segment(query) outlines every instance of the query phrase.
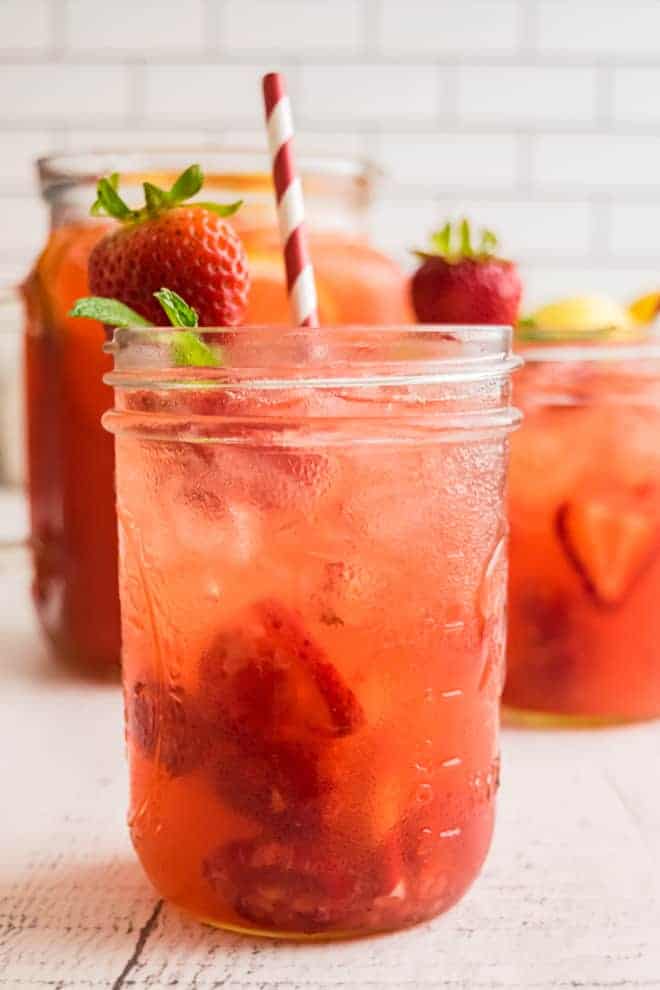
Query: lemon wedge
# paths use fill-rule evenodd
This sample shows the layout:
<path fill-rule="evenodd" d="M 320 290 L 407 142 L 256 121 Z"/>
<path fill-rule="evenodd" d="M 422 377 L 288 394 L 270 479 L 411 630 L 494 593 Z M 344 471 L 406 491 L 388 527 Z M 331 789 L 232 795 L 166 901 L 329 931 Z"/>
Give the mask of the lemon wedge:
<path fill-rule="evenodd" d="M 641 323 L 629 309 L 609 297 L 600 295 L 590 295 L 567 298 L 541 307 L 521 324 L 520 335 L 523 339 L 554 340 L 605 339 L 609 341 L 628 340 L 640 336 Z"/>
<path fill-rule="evenodd" d="M 582 333 L 587 333 L 606 328 L 621 330 L 628 330 L 632 324 L 632 319 L 628 309 L 606 296 L 593 295 L 570 298 L 553 303 L 540 308 L 532 316 L 534 325 L 543 330 Z"/>

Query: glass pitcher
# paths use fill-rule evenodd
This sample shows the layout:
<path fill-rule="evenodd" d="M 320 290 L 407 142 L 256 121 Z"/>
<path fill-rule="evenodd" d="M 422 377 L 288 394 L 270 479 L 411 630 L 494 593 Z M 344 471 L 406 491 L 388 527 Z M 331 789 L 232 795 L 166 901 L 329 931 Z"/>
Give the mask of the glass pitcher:
<path fill-rule="evenodd" d="M 120 649 L 113 446 L 111 437 L 101 429 L 101 416 L 112 404 L 111 390 L 101 381 L 111 364 L 103 353 L 104 331 L 101 324 L 68 316 L 73 300 L 88 293 L 87 261 L 92 248 L 115 221 L 93 219 L 88 215 L 98 178 L 118 170 L 128 199 L 138 203 L 145 178 L 165 186 L 191 162 L 200 162 L 207 178 L 203 195 L 222 201 L 244 200 L 235 221 L 248 249 L 253 287 L 245 322 L 285 325 L 289 318 L 267 154 L 255 151 L 186 149 L 179 151 L 112 152 L 54 156 L 39 161 L 40 188 L 50 210 L 51 232 L 47 244 L 22 287 L 25 309 L 25 383 L 27 414 L 27 468 L 34 578 L 33 596 L 39 618 L 57 659 L 67 666 L 95 676 L 116 676 Z M 300 160 L 318 288 L 321 320 L 338 324 L 407 322 L 410 316 L 405 278 L 396 265 L 368 245 L 363 234 L 376 171 L 367 163 L 320 157 Z"/>

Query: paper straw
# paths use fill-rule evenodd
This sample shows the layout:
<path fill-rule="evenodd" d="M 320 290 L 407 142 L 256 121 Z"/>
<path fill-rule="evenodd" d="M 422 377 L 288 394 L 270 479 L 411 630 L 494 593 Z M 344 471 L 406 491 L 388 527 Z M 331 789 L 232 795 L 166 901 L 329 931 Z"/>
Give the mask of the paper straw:
<path fill-rule="evenodd" d="M 281 242 L 283 250 L 288 294 L 295 325 L 315 328 L 319 325 L 316 287 L 313 269 L 310 258 L 304 220 L 304 202 L 301 182 L 297 173 L 293 144 L 294 133 L 291 108 L 283 76 L 278 73 L 269 73 L 263 77 L 263 91 L 268 139 L 271 158 Z"/>

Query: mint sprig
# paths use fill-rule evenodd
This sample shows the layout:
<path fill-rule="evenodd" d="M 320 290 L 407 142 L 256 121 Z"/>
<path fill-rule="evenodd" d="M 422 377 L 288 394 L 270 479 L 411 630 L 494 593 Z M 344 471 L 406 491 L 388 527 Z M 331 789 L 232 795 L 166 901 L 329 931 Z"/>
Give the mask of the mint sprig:
<path fill-rule="evenodd" d="M 89 212 L 94 216 L 107 216 L 124 223 L 141 221 L 155 218 L 167 210 L 184 204 L 194 207 L 209 210 L 224 218 L 232 216 L 242 206 L 242 199 L 226 205 L 209 202 L 187 202 L 201 190 L 204 180 L 203 172 L 199 164 L 193 164 L 178 176 L 168 191 L 148 181 L 142 182 L 145 204 L 141 209 L 131 209 L 118 192 L 120 178 L 118 173 L 100 179 L 97 185 L 97 197 Z"/>
<path fill-rule="evenodd" d="M 166 288 L 162 288 L 154 293 L 154 296 L 158 301 L 168 317 L 172 326 L 188 328 L 194 328 L 198 327 L 198 316 L 197 312 L 193 307 L 189 306 L 183 298 L 172 290 Z"/>
<path fill-rule="evenodd" d="M 167 316 L 172 327 L 182 328 L 188 332 L 178 333 L 171 343 L 171 356 L 176 366 L 203 367 L 218 367 L 222 362 L 221 355 L 204 342 L 198 334 L 189 328 L 198 328 L 198 313 L 182 297 L 172 290 L 163 287 L 154 294 Z M 84 317 L 94 319 L 115 328 L 152 327 L 152 324 L 130 307 L 118 300 L 104 297 L 84 297 L 77 300 L 68 315 L 75 317 Z"/>
<path fill-rule="evenodd" d="M 195 333 L 191 331 L 180 331 L 171 344 L 171 356 L 176 366 L 201 367 L 218 367 L 222 362 L 214 351 Z"/>
<path fill-rule="evenodd" d="M 118 300 L 104 297 L 84 297 L 77 300 L 68 315 L 74 317 L 81 317 L 94 319 L 117 328 L 138 327 L 148 327 L 153 325 L 134 310 Z"/>

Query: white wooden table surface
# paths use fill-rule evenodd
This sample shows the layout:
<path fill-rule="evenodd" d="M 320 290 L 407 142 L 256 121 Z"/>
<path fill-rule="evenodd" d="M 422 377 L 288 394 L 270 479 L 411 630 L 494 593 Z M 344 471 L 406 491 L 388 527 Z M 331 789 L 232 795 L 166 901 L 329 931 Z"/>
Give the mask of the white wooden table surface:
<path fill-rule="evenodd" d="M 309 990 L 313 988 L 441 988 L 660 988 L 660 723 L 605 731 L 547 733 L 507 730 L 503 737 L 503 778 L 495 843 L 483 874 L 461 904 L 437 921 L 400 934 L 349 943 L 305 945 L 253 940 L 202 927 L 161 902 L 144 877 L 130 847 L 125 825 L 126 783 L 119 691 L 66 680 L 52 672 L 36 633 L 27 594 L 27 567 L 16 557 L 0 561 L 0 988 L 67 990 L 71 988 L 224 988 L 228 990 Z M 0 534 L 10 515 L 9 500 L 0 496 Z"/>

